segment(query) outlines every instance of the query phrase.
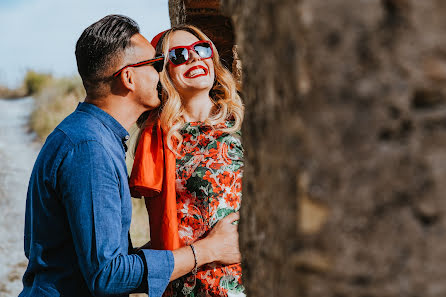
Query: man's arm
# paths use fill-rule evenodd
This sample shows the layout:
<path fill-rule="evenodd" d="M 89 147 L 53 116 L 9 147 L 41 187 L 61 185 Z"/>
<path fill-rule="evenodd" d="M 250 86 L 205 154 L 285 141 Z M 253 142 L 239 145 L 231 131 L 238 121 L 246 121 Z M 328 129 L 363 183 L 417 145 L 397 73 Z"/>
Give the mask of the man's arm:
<path fill-rule="evenodd" d="M 197 260 L 197 267 L 213 262 L 218 262 L 224 264 L 230 264 L 239 263 L 241 260 L 241 255 L 239 250 L 237 226 L 232 223 L 240 218 L 238 212 L 229 215 L 217 223 L 206 238 L 197 241 L 193 244 L 195 248 Z M 175 265 L 172 273 L 170 276 L 170 282 L 192 271 L 195 264 L 195 259 L 191 247 L 187 246 L 173 251 Z M 140 252 L 150 252 L 150 241 L 143 246 L 137 249 Z M 145 292 L 140 290 L 134 292 Z"/>
<path fill-rule="evenodd" d="M 193 244 L 195 248 L 197 256 L 197 267 L 213 262 L 217 262 L 225 264 L 230 264 L 239 263 L 241 260 L 241 255 L 239 249 L 237 225 L 233 225 L 235 221 L 239 220 L 239 212 L 232 213 L 220 221 L 219 221 L 205 239 L 199 240 Z M 171 281 L 176 279 L 190 272 L 193 268 L 195 264 L 193 253 L 190 247 L 188 246 L 173 251 L 175 266 L 170 278 Z M 149 250 L 151 245 L 149 241 L 143 246 L 139 247 L 137 250 Z"/>
<path fill-rule="evenodd" d="M 58 183 L 57 188 L 61 195 L 61 199 L 66 211 L 75 250 L 80 270 L 92 294 L 96 296 L 104 296 L 130 293 L 139 287 L 143 280 L 145 266 L 144 259 L 147 263 L 148 279 L 150 296 L 161 296 L 169 280 L 173 267 L 173 257 L 171 251 L 157 251 L 147 250 L 141 255 L 128 255 L 121 250 L 122 220 L 121 214 L 122 210 L 118 176 L 112 160 L 103 146 L 96 141 L 89 141 L 78 145 L 69 151 L 58 170 Z"/>

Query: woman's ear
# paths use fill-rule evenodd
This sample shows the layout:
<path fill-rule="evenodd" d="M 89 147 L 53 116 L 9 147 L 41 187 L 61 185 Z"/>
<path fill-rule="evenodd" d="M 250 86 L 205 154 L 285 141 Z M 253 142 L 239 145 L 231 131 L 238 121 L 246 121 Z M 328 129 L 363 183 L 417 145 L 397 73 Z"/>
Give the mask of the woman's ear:
<path fill-rule="evenodd" d="M 122 85 L 127 89 L 131 91 L 135 91 L 135 89 L 136 89 L 134 76 L 135 74 L 132 68 L 127 68 L 121 73 L 120 77 Z"/>

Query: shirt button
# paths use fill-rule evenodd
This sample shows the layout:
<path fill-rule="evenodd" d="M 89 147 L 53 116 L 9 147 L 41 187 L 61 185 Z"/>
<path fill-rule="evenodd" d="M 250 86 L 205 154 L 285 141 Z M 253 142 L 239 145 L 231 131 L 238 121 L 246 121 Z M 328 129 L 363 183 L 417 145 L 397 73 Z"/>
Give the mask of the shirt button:
<path fill-rule="evenodd" d="M 129 135 L 126 135 L 125 137 L 125 141 L 129 140 Z"/>

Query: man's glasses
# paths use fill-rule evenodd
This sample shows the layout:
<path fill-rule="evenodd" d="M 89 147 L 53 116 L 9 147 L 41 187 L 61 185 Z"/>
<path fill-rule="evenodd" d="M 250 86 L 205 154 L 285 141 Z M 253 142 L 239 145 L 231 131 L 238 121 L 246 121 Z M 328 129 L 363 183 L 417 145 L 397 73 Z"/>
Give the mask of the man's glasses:
<path fill-rule="evenodd" d="M 181 65 L 185 63 L 189 60 L 189 50 L 193 50 L 203 59 L 207 59 L 213 57 L 213 51 L 212 46 L 210 42 L 205 40 L 200 40 L 188 46 L 179 46 L 169 49 L 168 54 L 168 58 L 172 65 L 177 66 Z"/>
<path fill-rule="evenodd" d="M 126 68 L 131 67 L 138 67 L 146 65 L 150 65 L 154 67 L 157 72 L 161 72 L 163 70 L 164 62 L 164 55 L 160 55 L 152 59 L 143 61 L 125 66 L 113 74 L 113 77 L 116 77 L 120 75 Z"/>

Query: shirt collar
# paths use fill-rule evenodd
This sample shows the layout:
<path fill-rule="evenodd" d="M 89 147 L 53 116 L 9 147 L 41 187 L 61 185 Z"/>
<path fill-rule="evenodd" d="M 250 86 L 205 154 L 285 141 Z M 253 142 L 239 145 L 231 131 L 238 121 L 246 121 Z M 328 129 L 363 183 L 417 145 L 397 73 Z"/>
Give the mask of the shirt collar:
<path fill-rule="evenodd" d="M 122 141 L 126 141 L 129 137 L 129 133 L 127 131 L 119 122 L 106 112 L 100 108 L 92 104 L 84 102 L 80 102 L 76 110 L 88 113 L 99 119 L 102 123 L 113 131 Z"/>

